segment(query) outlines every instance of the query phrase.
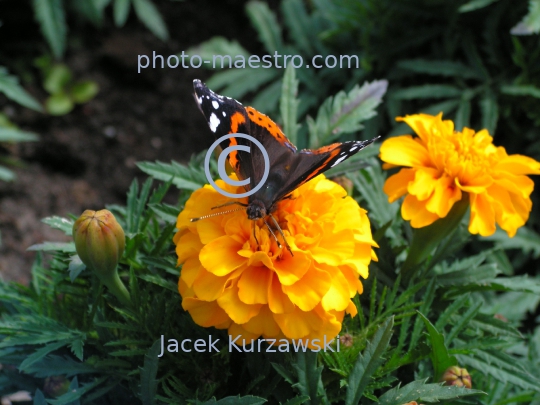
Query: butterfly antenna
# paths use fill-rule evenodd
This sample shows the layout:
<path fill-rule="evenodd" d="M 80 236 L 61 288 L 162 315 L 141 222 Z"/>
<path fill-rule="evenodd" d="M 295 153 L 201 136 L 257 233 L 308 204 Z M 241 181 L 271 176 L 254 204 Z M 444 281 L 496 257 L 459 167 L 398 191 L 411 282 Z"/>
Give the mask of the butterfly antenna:
<path fill-rule="evenodd" d="M 243 210 L 243 207 L 232 210 L 224 211 L 216 213 L 205 215 L 201 217 L 196 218 L 192 218 L 191 217 L 190 222 L 196 222 L 200 220 L 206 219 L 208 218 L 217 216 L 227 214 L 241 210 Z"/>
<path fill-rule="evenodd" d="M 267 222 L 266 219 L 263 219 L 264 222 L 271 234 L 274 238 L 279 248 L 282 248 L 282 246 L 278 239 L 277 238 L 275 234 Z"/>
<path fill-rule="evenodd" d="M 223 207 L 233 205 L 239 205 L 243 207 L 247 207 L 249 205 L 242 203 L 241 203 L 237 201 L 232 201 L 225 203 L 211 208 L 212 210 L 214 209 Z"/>
<path fill-rule="evenodd" d="M 271 214 L 269 214 L 275 225 L 277 229 L 281 235 L 287 248 L 291 254 L 293 257 L 294 255 L 288 243 L 282 230 L 274 216 Z M 279 246 L 279 241 L 278 244 Z"/>

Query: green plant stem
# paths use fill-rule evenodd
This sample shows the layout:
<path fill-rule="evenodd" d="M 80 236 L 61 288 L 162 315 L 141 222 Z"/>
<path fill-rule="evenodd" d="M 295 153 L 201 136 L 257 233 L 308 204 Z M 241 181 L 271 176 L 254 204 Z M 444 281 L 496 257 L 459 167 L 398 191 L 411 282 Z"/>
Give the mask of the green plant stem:
<path fill-rule="evenodd" d="M 421 228 L 414 229 L 411 246 L 407 257 L 401 269 L 401 272 L 405 285 L 412 279 L 419 267 L 428 257 L 435 247 L 439 245 L 444 238 L 450 236 L 457 228 L 468 209 L 469 205 L 469 195 L 464 193 L 462 199 L 454 204 L 447 216 L 436 221 L 431 225 Z"/>
<path fill-rule="evenodd" d="M 114 271 L 111 275 L 107 276 L 101 275 L 97 275 L 101 281 L 110 291 L 114 295 L 124 304 L 130 307 L 133 306 L 130 295 L 128 291 L 123 283 L 120 279 L 117 271 Z M 97 274 L 96 272 L 93 273 Z"/>

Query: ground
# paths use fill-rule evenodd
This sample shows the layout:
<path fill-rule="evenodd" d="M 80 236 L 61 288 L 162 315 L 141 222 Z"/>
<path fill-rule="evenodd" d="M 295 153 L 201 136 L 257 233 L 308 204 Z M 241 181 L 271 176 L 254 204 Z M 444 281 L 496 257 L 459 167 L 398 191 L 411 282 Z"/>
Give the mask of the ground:
<path fill-rule="evenodd" d="M 65 116 L 53 117 L 23 108 L 0 97 L 0 107 L 21 129 L 39 134 L 39 142 L 0 147 L 0 156 L 16 157 L 24 165 L 14 169 L 18 178 L 12 183 L 0 183 L 0 274 L 5 279 L 27 283 L 35 253 L 27 251 L 28 246 L 48 240 L 65 241 L 68 237 L 40 222 L 42 218 L 54 215 L 80 214 L 86 209 L 101 209 L 107 204 L 124 204 L 128 188 L 134 177 L 144 180 L 145 176 L 134 164 L 139 161 L 187 161 L 192 154 L 208 147 L 212 142 L 212 135 L 192 98 L 192 82 L 194 78 L 207 79 L 212 72 L 199 69 L 149 69 L 137 74 L 137 55 L 157 53 L 167 55 L 178 53 L 216 35 L 222 35 L 228 38 L 246 38 L 240 42 L 253 52 L 258 52 L 257 38 L 245 15 L 244 2 L 231 0 L 219 2 L 183 2 L 163 1 L 157 3 L 171 33 L 171 40 L 165 43 L 154 37 L 132 14 L 125 28 L 114 28 L 110 9 L 103 29 L 98 29 L 70 17 L 70 46 L 64 61 L 73 70 L 76 79 L 95 80 L 100 88 L 99 96 Z M 46 48 L 27 2 L 10 1 L 0 4 L 3 36 L 17 38 L 0 46 L 0 65 L 8 66 L 11 72 L 18 73 L 17 66 L 26 66 L 26 73 L 31 80 L 24 83 L 25 88 L 42 102 L 46 97 L 37 69 L 28 68 L 31 58 L 42 55 Z"/>

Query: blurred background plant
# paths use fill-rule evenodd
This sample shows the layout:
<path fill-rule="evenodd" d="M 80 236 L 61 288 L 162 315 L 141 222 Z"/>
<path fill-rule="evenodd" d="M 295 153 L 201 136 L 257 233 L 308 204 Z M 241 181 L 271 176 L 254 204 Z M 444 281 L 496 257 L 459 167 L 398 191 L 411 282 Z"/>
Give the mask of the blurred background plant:
<path fill-rule="evenodd" d="M 379 262 L 371 266 L 364 293 L 355 299 L 360 314 L 345 321 L 342 333 L 348 336 L 339 353 L 275 353 L 169 353 L 158 359 L 160 335 L 176 339 L 228 339 L 223 332 L 197 327 L 181 308 L 172 240 L 177 215 L 190 193 L 207 182 L 201 169 L 204 153 L 193 156 L 189 164 L 144 161 L 137 166 L 155 180 L 131 183 L 126 203 L 108 205 L 126 232 L 126 248 L 118 272 L 127 285 L 135 308 L 128 308 L 107 292 L 79 260 L 72 242 L 46 242 L 31 247 L 38 252 L 29 286 L 5 282 L 0 283 L 0 396 L 23 390 L 33 394 L 35 404 L 105 403 L 183 404 L 212 403 L 229 404 L 288 403 L 328 403 L 401 405 L 409 401 L 496 405 L 540 402 L 538 371 L 540 364 L 540 280 L 540 218 L 538 189 L 533 195 L 533 209 L 529 221 L 512 240 L 500 232 L 486 239 L 470 235 L 463 224 L 443 241 L 404 284 L 399 271 L 408 254 L 413 230 L 399 216 L 399 203 L 389 204 L 382 188 L 387 175 L 376 158 L 378 147 L 372 146 L 328 174 L 350 178 L 353 195 L 369 213 L 378 248 Z M 394 120 L 396 116 L 421 112 L 439 113 L 455 121 L 457 127 L 486 128 L 509 153 L 523 153 L 540 161 L 540 1 L 482 0 L 467 1 L 383 0 L 285 0 L 278 2 L 249 1 L 245 4 L 246 16 L 258 34 L 262 48 L 254 47 L 250 35 L 212 38 L 187 50 L 211 59 L 211 55 L 300 54 L 307 62 L 314 55 L 359 55 L 359 69 L 234 69 L 216 72 L 206 83 L 215 91 L 253 105 L 276 120 L 300 148 L 336 141 L 413 132 Z M 70 66 L 61 61 L 78 26 L 67 23 L 81 18 L 100 31 L 110 23 L 122 27 L 131 11 L 157 37 L 167 42 L 169 34 L 157 8 L 148 0 L 33 1 L 33 10 L 53 57 L 49 57 L 50 95 L 62 93 L 76 103 Z M 11 100 L 40 112 L 43 108 L 17 82 L 36 79 L 32 60 L 45 53 L 43 49 L 24 62 L 0 59 L 11 71 L 0 70 L 0 91 Z M 154 114 L 131 112 L 159 122 L 180 111 L 205 125 L 187 91 L 172 97 L 189 99 L 194 109 L 172 110 L 161 100 Z M 441 386 L 437 383 L 450 367 L 466 367 L 474 389 Z M 47 217 L 44 222 L 70 237 L 74 217 Z M 196 138 L 199 131 L 175 125 L 174 138 Z M 188 82 L 201 71 L 169 72 Z M 102 173 L 97 188 L 118 169 L 118 162 Z M 219 5 L 202 2 L 196 4 L 197 14 Z M 167 95 L 167 82 L 150 88 Z M 126 90 L 146 75 L 128 79 Z M 160 9 L 170 2 L 154 2 Z M 53 379 L 61 389 L 50 389 Z M 206 32 L 196 25 L 192 32 Z"/>

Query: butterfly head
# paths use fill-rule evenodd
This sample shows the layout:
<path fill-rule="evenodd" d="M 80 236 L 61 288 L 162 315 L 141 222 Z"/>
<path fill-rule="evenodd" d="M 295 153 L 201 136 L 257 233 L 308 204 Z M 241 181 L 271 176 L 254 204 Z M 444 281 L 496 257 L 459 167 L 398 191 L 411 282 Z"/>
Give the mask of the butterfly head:
<path fill-rule="evenodd" d="M 264 203 L 259 200 L 254 200 L 249 203 L 249 204 L 246 211 L 247 213 L 248 219 L 253 220 L 264 218 L 268 215 L 268 212 Z"/>

